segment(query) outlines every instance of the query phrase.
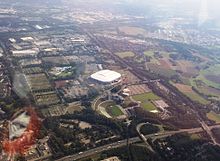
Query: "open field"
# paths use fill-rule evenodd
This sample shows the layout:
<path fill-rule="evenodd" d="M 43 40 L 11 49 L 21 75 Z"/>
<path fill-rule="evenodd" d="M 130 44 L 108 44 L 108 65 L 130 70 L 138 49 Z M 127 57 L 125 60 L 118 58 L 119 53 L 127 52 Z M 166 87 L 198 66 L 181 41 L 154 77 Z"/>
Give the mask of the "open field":
<path fill-rule="evenodd" d="M 145 93 L 150 92 L 151 92 L 151 91 L 146 84 L 142 84 L 138 85 L 134 85 L 128 86 L 128 90 L 130 91 L 130 95 L 136 95 Z"/>
<path fill-rule="evenodd" d="M 125 82 L 127 84 L 131 84 L 136 83 L 140 81 L 141 80 L 129 71 L 127 70 L 115 70 L 118 72 L 122 74 L 122 78 L 123 82 Z"/>
<path fill-rule="evenodd" d="M 118 105 L 115 105 L 117 104 L 113 101 L 106 101 L 102 103 L 99 105 L 99 111 L 100 111 L 102 115 L 106 116 L 108 118 L 115 118 L 119 116 L 122 116 L 123 114 L 123 113 Z"/>
<path fill-rule="evenodd" d="M 209 119 L 215 121 L 216 123 L 220 123 L 220 115 L 215 113 L 215 112 L 212 111 L 208 113 L 207 116 Z"/>
<path fill-rule="evenodd" d="M 148 63 L 148 68 L 155 73 L 156 73 L 163 76 L 168 77 L 170 77 L 176 74 L 176 71 L 164 68 L 163 66 L 159 66 L 155 64 L 151 63 Z"/>
<path fill-rule="evenodd" d="M 206 84 L 208 86 L 209 86 L 220 89 L 220 76 L 219 78 L 220 72 L 220 65 L 214 65 L 209 68 L 201 71 L 200 72 L 200 73 L 198 77 L 197 76 L 196 80 L 200 80 Z"/>
<path fill-rule="evenodd" d="M 157 109 L 153 103 L 151 101 L 162 99 L 153 93 L 151 92 L 149 93 L 148 93 L 137 95 L 132 96 L 133 99 L 139 102 L 141 102 L 141 107 L 148 111 L 150 111 L 157 110 Z"/>
<path fill-rule="evenodd" d="M 190 137 L 192 140 L 196 140 L 201 139 L 201 136 L 198 134 L 194 134 L 190 135 Z"/>
<path fill-rule="evenodd" d="M 192 86 L 197 89 L 200 93 L 204 93 L 204 94 L 209 96 L 209 98 L 213 99 L 217 100 L 215 99 L 219 100 L 220 98 L 220 89 L 219 89 L 212 87 L 209 86 L 200 80 L 191 79 L 190 82 L 191 86 Z"/>
<path fill-rule="evenodd" d="M 145 50 L 144 55 L 148 56 L 152 58 L 154 58 L 154 51 L 150 50 L 148 51 L 146 51 Z"/>
<path fill-rule="evenodd" d="M 145 51 L 144 54 L 145 55 L 149 57 L 150 57 L 150 62 L 154 64 L 160 65 L 160 64 L 159 60 L 155 58 L 154 53 L 154 51 L 150 50 L 149 51 Z"/>
<path fill-rule="evenodd" d="M 109 107 L 110 106 L 115 106 L 117 104 L 113 101 L 104 101 L 106 102 L 102 102 L 100 105 L 105 108 Z"/>
<path fill-rule="evenodd" d="M 133 57 L 136 55 L 132 52 L 129 51 L 125 52 L 118 52 L 114 54 L 118 56 L 121 58 L 124 58 Z"/>
<path fill-rule="evenodd" d="M 177 89 L 178 87 L 178 90 L 190 98 L 195 101 L 197 101 L 203 104 L 207 104 L 210 102 L 206 100 L 200 96 L 195 92 L 193 91 L 192 87 L 188 85 L 181 84 L 175 83 L 177 84 L 173 84 Z"/>
<path fill-rule="evenodd" d="M 112 105 L 114 106 L 110 106 L 106 108 L 107 112 L 113 117 L 117 117 L 123 115 L 123 113 L 117 105 Z"/>
<path fill-rule="evenodd" d="M 119 26 L 119 31 L 124 33 L 125 34 L 134 36 L 141 35 L 145 35 L 146 33 L 147 32 L 143 29 L 139 27 L 135 27 L 125 26 L 121 26 L 120 28 Z"/>
<path fill-rule="evenodd" d="M 161 66 L 162 66 L 167 69 L 172 70 L 174 70 L 172 65 L 170 61 L 168 60 L 170 59 L 164 58 L 159 61 Z"/>
<path fill-rule="evenodd" d="M 173 69 L 178 70 L 183 72 L 183 74 L 190 78 L 191 77 L 192 77 L 196 76 L 199 72 L 199 70 L 197 70 L 195 65 L 190 61 L 182 60 L 178 60 L 177 62 L 176 60 L 176 65 L 177 66 L 173 67 Z"/>

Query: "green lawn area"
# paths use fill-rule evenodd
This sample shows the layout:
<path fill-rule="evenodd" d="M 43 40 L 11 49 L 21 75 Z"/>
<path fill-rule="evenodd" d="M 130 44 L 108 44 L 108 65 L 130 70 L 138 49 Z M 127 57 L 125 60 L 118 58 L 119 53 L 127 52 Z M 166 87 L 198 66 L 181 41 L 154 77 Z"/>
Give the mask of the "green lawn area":
<path fill-rule="evenodd" d="M 144 54 L 145 55 L 151 58 L 150 61 L 150 63 L 156 64 L 160 64 L 159 60 L 154 57 L 154 51 L 145 51 Z"/>
<path fill-rule="evenodd" d="M 107 107 L 107 111 L 111 116 L 116 117 L 123 115 L 123 113 L 117 105 L 115 105 Z"/>
<path fill-rule="evenodd" d="M 128 51 L 129 52 L 118 52 L 114 54 L 118 56 L 121 58 L 133 57 L 136 55 L 132 52 Z"/>
<path fill-rule="evenodd" d="M 172 85 L 178 88 L 178 90 L 191 99 L 191 100 L 196 101 L 202 104 L 206 105 L 210 103 L 209 101 L 205 99 L 194 91 L 194 89 L 193 91 L 191 87 L 193 86 L 187 84 L 183 84 L 183 86 L 187 86 L 185 87 L 186 89 L 184 90 L 183 88 L 179 88 L 174 84 L 176 83 L 171 82 Z M 190 88 L 190 90 L 188 89 L 186 88 Z"/>
<path fill-rule="evenodd" d="M 202 97 L 198 94 L 194 92 L 192 93 L 183 93 L 194 101 L 196 101 L 202 104 L 206 105 L 210 103 L 210 102 Z"/>
<path fill-rule="evenodd" d="M 215 112 L 212 111 L 208 113 L 207 116 L 209 119 L 215 121 L 216 123 L 220 123 L 220 115 L 215 113 Z"/>
<path fill-rule="evenodd" d="M 101 103 L 101 106 L 105 108 L 109 107 L 110 106 L 115 106 L 117 104 L 113 101 L 106 101 L 103 103 Z"/>
<path fill-rule="evenodd" d="M 145 51 L 144 53 L 145 55 L 153 58 L 154 56 L 154 51 Z"/>
<path fill-rule="evenodd" d="M 210 91 L 208 85 L 205 84 L 205 82 L 203 82 L 204 85 L 197 86 L 196 80 L 192 78 L 191 80 L 190 78 L 190 82 L 191 86 L 192 86 L 197 89 L 200 93 L 203 93 L 210 96 L 208 97 L 211 99 L 219 100 L 220 98 L 220 96 L 217 91 L 215 92 L 214 93 L 211 89 Z M 217 88 L 216 90 L 218 90 Z"/>
<path fill-rule="evenodd" d="M 153 93 L 151 92 L 149 93 L 147 93 L 138 95 L 132 96 L 134 100 L 141 102 L 141 107 L 148 111 L 150 111 L 157 110 L 157 109 L 151 101 L 160 99 L 162 99 Z"/>
<path fill-rule="evenodd" d="M 191 137 L 190 138 L 193 140 L 198 140 L 202 138 L 197 134 L 193 134 L 189 136 Z"/>
<path fill-rule="evenodd" d="M 196 80 L 200 80 L 204 82 L 206 85 L 216 88 L 220 89 L 220 84 L 217 83 L 207 79 L 205 76 L 208 75 L 220 75 L 220 65 L 214 65 L 205 70 L 200 71 L 200 75 L 196 78 Z"/>

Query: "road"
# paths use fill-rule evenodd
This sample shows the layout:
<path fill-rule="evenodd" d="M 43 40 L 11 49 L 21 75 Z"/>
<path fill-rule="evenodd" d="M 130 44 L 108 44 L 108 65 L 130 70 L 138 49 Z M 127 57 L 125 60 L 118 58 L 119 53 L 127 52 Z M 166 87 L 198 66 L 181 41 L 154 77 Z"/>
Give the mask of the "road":
<path fill-rule="evenodd" d="M 213 135 L 212 130 L 203 120 L 202 122 L 200 122 L 202 126 L 202 127 L 210 137 L 210 138 L 214 144 L 215 145 L 216 145 L 220 146 L 220 144 L 218 143 Z"/>
<path fill-rule="evenodd" d="M 83 152 L 76 154 L 64 157 L 57 160 L 55 161 L 72 161 L 80 159 L 94 155 L 102 152 L 108 150 L 114 149 L 120 147 L 126 146 L 127 144 L 127 139 L 110 144 L 109 144 L 96 148 Z M 202 132 L 205 130 L 201 127 L 197 128 L 189 129 L 183 129 L 176 131 L 171 131 L 158 133 L 154 134 L 146 135 L 145 138 L 148 139 L 148 138 L 157 139 L 166 137 L 171 136 L 175 134 L 179 134 L 184 133 L 192 134 L 200 132 Z M 129 139 L 129 143 L 135 143 L 142 140 L 138 137 L 134 137 Z M 214 126 L 209 126 L 210 131 L 211 130 L 215 128 L 220 128 L 220 125 L 216 125 Z"/>
<path fill-rule="evenodd" d="M 150 125 L 150 123 L 141 123 L 136 126 L 136 130 L 138 133 L 141 139 L 146 145 L 150 151 L 154 153 L 155 152 L 152 148 L 147 141 L 146 135 L 145 137 L 141 132 L 141 127 L 145 125 Z"/>

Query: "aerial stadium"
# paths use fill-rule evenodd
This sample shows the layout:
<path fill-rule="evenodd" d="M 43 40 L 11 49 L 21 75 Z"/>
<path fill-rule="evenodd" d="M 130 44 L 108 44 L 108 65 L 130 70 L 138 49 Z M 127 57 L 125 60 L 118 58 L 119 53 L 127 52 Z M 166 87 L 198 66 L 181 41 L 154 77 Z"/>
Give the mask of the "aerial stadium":
<path fill-rule="evenodd" d="M 121 81 L 121 77 L 122 77 L 120 73 L 110 70 L 102 70 L 100 71 L 99 71 L 91 75 L 90 77 L 97 82 L 103 84 L 113 84 L 117 83 Z"/>

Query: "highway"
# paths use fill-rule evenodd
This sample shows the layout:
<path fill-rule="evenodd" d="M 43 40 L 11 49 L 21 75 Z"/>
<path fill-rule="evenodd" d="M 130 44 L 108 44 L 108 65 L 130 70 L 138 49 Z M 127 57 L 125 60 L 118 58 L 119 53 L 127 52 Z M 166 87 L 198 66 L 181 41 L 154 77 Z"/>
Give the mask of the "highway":
<path fill-rule="evenodd" d="M 126 146 L 127 144 L 127 140 L 126 139 L 113 143 L 109 144 L 99 147 L 83 152 L 81 152 L 77 154 L 67 156 L 56 160 L 57 161 L 72 161 L 80 159 L 94 155 L 102 152 L 108 150 L 114 149 L 120 147 Z M 205 130 L 201 127 L 197 128 L 187 129 L 183 129 L 176 131 L 171 131 L 158 133 L 154 134 L 146 135 L 145 138 L 148 139 L 148 138 L 157 139 L 166 137 L 171 136 L 175 134 L 179 134 L 184 133 L 192 134 L 200 132 L 202 132 Z M 129 139 L 129 143 L 135 143 L 142 140 L 138 137 L 134 137 Z M 220 125 L 215 125 L 213 126 L 212 126 L 207 127 L 211 130 L 215 128 L 220 128 Z"/>

